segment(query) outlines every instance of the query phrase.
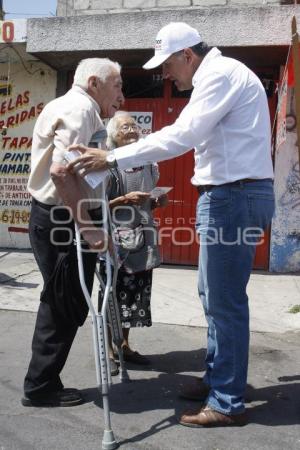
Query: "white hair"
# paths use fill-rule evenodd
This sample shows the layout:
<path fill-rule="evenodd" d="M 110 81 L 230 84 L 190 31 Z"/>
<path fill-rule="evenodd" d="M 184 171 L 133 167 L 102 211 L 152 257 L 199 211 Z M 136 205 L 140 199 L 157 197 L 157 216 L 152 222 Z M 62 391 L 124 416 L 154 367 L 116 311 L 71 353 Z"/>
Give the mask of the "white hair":
<path fill-rule="evenodd" d="M 121 66 L 116 62 L 114 62 L 107 58 L 88 58 L 80 61 L 75 71 L 73 84 L 77 85 L 86 90 L 87 90 L 88 86 L 88 79 L 92 76 L 99 78 L 104 83 L 108 77 L 116 70 L 119 74 L 121 71 Z"/>
<path fill-rule="evenodd" d="M 133 118 L 130 113 L 131 112 L 118 110 L 115 114 L 109 121 L 106 128 L 107 132 L 107 136 L 106 145 L 109 150 L 114 150 L 112 149 L 116 148 L 116 143 L 115 139 L 118 131 L 117 127 L 118 123 L 118 119 L 122 117 L 128 117 Z"/>

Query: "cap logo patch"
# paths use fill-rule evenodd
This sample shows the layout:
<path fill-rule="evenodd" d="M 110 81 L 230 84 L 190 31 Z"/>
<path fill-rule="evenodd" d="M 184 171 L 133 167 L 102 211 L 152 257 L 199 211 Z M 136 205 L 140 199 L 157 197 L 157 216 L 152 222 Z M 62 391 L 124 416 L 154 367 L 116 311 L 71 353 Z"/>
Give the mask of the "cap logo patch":
<path fill-rule="evenodd" d="M 156 40 L 155 49 L 156 50 L 161 50 L 162 48 L 162 41 L 163 40 L 160 39 Z"/>

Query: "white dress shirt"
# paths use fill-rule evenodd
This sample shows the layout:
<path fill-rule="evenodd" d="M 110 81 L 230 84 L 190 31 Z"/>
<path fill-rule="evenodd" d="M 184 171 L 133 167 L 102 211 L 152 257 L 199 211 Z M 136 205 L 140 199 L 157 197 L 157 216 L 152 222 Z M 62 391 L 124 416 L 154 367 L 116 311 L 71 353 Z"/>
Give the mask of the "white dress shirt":
<path fill-rule="evenodd" d="M 258 179 L 273 178 L 273 170 L 271 156 L 271 144 L 270 119 L 267 98 L 263 87 L 257 76 L 242 63 L 231 58 L 223 57 L 217 48 L 213 48 L 204 58 L 194 75 L 192 82 L 194 87 L 190 100 L 174 123 L 132 144 L 114 150 L 118 164 L 121 169 L 143 165 L 174 158 L 194 148 L 195 165 L 194 174 L 191 180 L 192 184 L 197 185 L 213 184 L 218 185 L 246 178 Z"/>

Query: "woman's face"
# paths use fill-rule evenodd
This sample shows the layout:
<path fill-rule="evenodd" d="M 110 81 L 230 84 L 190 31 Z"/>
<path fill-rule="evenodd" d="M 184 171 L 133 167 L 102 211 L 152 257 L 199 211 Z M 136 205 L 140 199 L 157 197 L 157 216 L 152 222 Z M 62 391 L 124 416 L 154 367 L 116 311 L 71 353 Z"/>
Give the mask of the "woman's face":
<path fill-rule="evenodd" d="M 125 116 L 117 119 L 117 132 L 115 138 L 116 146 L 119 147 L 130 144 L 139 140 L 139 128 L 134 119 L 130 116 Z"/>

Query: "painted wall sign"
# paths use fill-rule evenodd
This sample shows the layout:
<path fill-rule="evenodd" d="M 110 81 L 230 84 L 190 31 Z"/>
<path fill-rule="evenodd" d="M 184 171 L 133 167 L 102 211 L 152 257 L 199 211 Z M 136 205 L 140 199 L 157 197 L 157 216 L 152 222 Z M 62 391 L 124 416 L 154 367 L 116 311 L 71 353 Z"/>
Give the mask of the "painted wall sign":
<path fill-rule="evenodd" d="M 142 137 L 146 135 L 151 133 L 152 131 L 153 113 L 151 112 L 134 112 L 130 111 L 130 114 L 135 120 L 139 126 L 141 130 L 141 135 Z"/>
<path fill-rule="evenodd" d="M 46 103 L 55 97 L 56 79 L 56 72 L 40 62 L 33 62 L 26 65 L 31 69 L 26 71 L 21 63 L 10 64 L 10 76 L 8 80 L 8 68 L 6 64 L 2 64 L 0 70 L 0 247 L 15 248 L 30 248 L 28 233 L 28 227 L 31 204 L 31 197 L 27 189 L 27 184 L 30 168 L 32 137 L 33 127 L 38 116 Z"/>
<path fill-rule="evenodd" d="M 17 43 L 26 42 L 27 38 L 27 19 L 16 19 L 14 20 L 10 20 L 0 21 L 0 43 Z"/>
<path fill-rule="evenodd" d="M 276 133 L 276 148 L 278 149 L 281 145 L 286 139 L 287 124 L 286 121 L 287 100 L 288 78 L 288 71 L 286 71 L 284 78 L 282 81 L 280 91 L 278 102 L 277 128 Z"/>
<path fill-rule="evenodd" d="M 143 112 L 129 111 L 129 113 L 134 119 L 136 121 L 140 128 L 141 137 L 142 137 L 152 132 L 153 118 L 153 113 L 151 112 Z M 103 121 L 106 127 L 110 119 L 104 119 Z"/>
<path fill-rule="evenodd" d="M 300 171 L 298 154 L 296 126 L 291 127 L 287 127 L 286 139 L 280 146 L 277 146 L 275 156 L 275 180 L 274 185 L 276 201 L 276 205 L 275 214 L 272 223 L 272 229 L 270 255 L 270 271 L 277 272 L 294 272 L 300 270 Z M 294 117 L 294 87 L 289 87 L 287 91 L 287 117 Z"/>

